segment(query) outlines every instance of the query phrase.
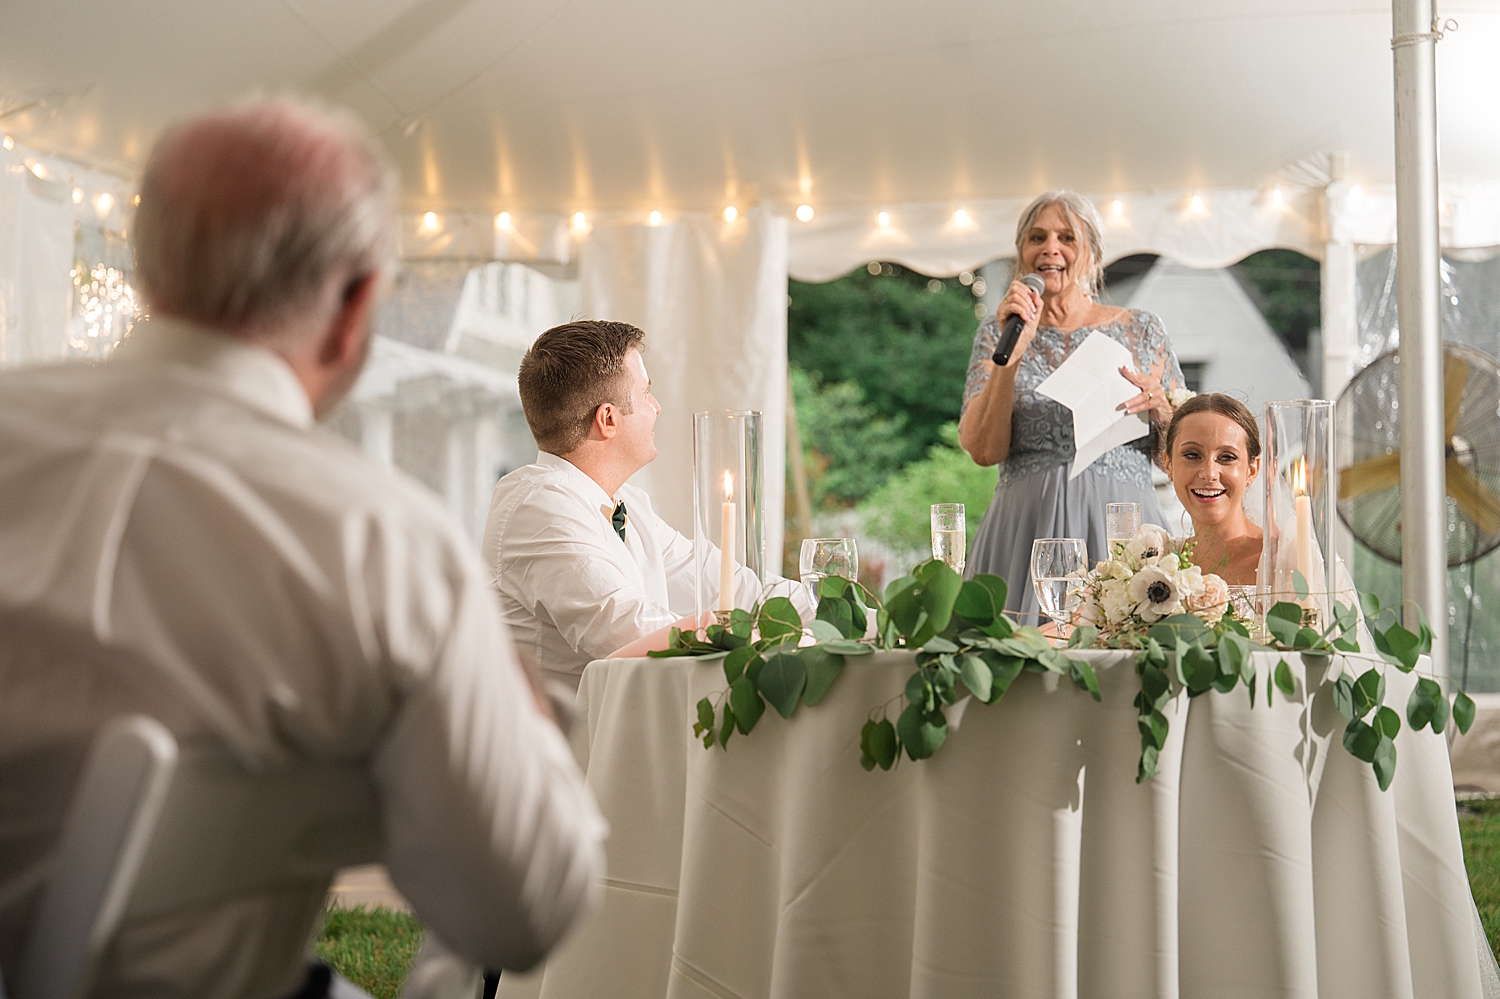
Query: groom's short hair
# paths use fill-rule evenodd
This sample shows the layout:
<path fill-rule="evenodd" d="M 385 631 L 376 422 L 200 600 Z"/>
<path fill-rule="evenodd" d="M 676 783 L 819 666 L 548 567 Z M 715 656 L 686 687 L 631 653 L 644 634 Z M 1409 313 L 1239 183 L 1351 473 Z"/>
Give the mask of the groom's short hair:
<path fill-rule="evenodd" d="M 572 452 L 585 440 L 598 407 L 608 401 L 628 414 L 631 406 L 624 365 L 626 356 L 631 349 L 644 350 L 645 334 L 639 328 L 621 321 L 578 320 L 549 329 L 540 335 L 523 357 L 518 374 L 518 384 L 524 415 L 539 450 L 562 456 Z"/>

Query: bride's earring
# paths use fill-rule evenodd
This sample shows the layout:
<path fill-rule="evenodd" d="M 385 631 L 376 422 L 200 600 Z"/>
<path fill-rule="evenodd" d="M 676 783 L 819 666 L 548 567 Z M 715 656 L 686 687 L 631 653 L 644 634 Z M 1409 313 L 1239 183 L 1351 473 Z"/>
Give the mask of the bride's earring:
<path fill-rule="evenodd" d="M 1180 516 L 1180 520 L 1184 537 L 1191 537 L 1193 533 L 1191 517 L 1184 509 Z"/>

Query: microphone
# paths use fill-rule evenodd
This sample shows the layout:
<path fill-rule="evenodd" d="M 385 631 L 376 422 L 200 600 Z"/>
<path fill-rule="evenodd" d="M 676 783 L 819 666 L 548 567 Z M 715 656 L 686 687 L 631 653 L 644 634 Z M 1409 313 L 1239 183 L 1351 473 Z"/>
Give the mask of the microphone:
<path fill-rule="evenodd" d="M 1004 366 L 1008 363 L 1016 346 L 1025 322 L 1020 314 L 1012 312 L 1006 320 L 1001 332 L 992 360 L 998 365 Z M 1043 279 L 1035 273 L 1030 273 L 1021 278 L 1021 283 L 1039 294 L 1045 293 L 1045 286 Z"/>

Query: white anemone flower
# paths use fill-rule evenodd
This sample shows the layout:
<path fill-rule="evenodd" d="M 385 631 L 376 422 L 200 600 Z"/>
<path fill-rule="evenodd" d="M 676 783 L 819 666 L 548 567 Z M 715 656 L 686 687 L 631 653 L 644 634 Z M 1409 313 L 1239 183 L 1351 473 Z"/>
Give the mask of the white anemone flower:
<path fill-rule="evenodd" d="M 1124 550 L 1125 558 L 1134 569 L 1156 564 L 1156 560 L 1171 552 L 1170 537 L 1166 530 L 1155 525 L 1148 524 L 1143 526 L 1131 540 L 1125 543 Z"/>
<path fill-rule="evenodd" d="M 1128 593 L 1135 606 L 1135 612 L 1148 624 L 1161 618 L 1180 612 L 1182 608 L 1183 588 L 1175 573 L 1154 565 L 1147 565 L 1129 582 Z"/>

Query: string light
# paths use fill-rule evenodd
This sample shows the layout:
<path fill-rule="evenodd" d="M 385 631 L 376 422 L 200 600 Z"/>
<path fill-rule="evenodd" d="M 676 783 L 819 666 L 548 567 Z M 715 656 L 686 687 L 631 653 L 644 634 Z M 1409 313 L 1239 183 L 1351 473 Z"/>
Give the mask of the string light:
<path fill-rule="evenodd" d="M 889 226 L 890 217 L 888 213 L 884 211 L 878 212 L 877 219 L 878 224 L 882 229 Z"/>
<path fill-rule="evenodd" d="M 576 231 L 581 233 L 587 231 L 589 227 L 585 212 L 579 211 L 572 216 L 572 228 Z"/>
<path fill-rule="evenodd" d="M 72 200 L 75 205 L 81 203 L 84 197 L 84 193 L 81 188 L 75 187 L 72 192 Z"/>
<path fill-rule="evenodd" d="M 1357 184 L 1350 188 L 1349 194 L 1353 198 L 1361 198 L 1363 194 L 1362 188 Z"/>
<path fill-rule="evenodd" d="M 10 135 L 4 135 L 2 140 L 0 138 L 0 144 L 6 151 L 10 151 L 14 149 L 14 141 Z"/>
<path fill-rule="evenodd" d="M 1196 213 L 1203 211 L 1204 205 L 1202 197 L 1197 194 L 1191 196 L 1190 206 L 1190 210 Z"/>
<path fill-rule="evenodd" d="M 511 226 L 511 216 L 509 212 L 500 212 L 495 219 L 495 224 L 497 228 L 509 230 Z"/>
<path fill-rule="evenodd" d="M 658 210 L 652 210 L 649 215 L 649 224 L 652 226 L 660 226 L 662 222 L 662 213 Z"/>
<path fill-rule="evenodd" d="M 94 207 L 98 215 L 102 218 L 108 215 L 113 207 L 114 201 L 113 197 L 107 192 L 102 192 L 94 201 Z"/>
<path fill-rule="evenodd" d="M 435 233 L 440 227 L 440 221 L 436 213 L 429 211 L 423 215 L 419 228 L 422 233 Z"/>
<path fill-rule="evenodd" d="M 69 338 L 69 346 L 75 354 L 91 357 L 104 357 L 130 330 L 141 310 L 135 292 L 122 271 L 99 264 L 87 270 L 80 261 L 70 272 L 76 295 L 75 326 Z"/>
<path fill-rule="evenodd" d="M 962 227 L 966 227 L 972 224 L 970 217 L 965 209 L 960 208 L 955 211 L 953 218 L 953 223 L 958 226 Z"/>
<path fill-rule="evenodd" d="M 1114 217 L 1119 218 L 1123 216 L 1123 202 L 1119 199 L 1114 199 L 1111 206 L 1111 210 Z"/>
<path fill-rule="evenodd" d="M 723 212 L 723 217 L 726 222 L 734 222 L 738 216 L 737 208 L 733 205 L 728 205 Z"/>
<path fill-rule="evenodd" d="M 139 206 L 141 202 L 141 198 L 139 194 L 136 194 L 133 199 L 133 205 Z"/>
<path fill-rule="evenodd" d="M 1272 193 L 1272 201 L 1278 207 L 1282 205 L 1283 199 L 1282 190 L 1278 187 L 1274 187 Z"/>
<path fill-rule="evenodd" d="M 872 261 L 867 264 L 867 272 L 873 276 L 880 274 L 882 267 L 881 263 L 878 261 Z"/>
<path fill-rule="evenodd" d="M 804 222 L 808 222 L 812 220 L 814 216 L 814 211 L 811 205 L 805 204 L 798 206 L 795 213 L 798 220 Z"/>
<path fill-rule="evenodd" d="M 34 161 L 29 165 L 31 172 L 39 179 L 46 179 L 48 171 L 44 164 Z"/>

